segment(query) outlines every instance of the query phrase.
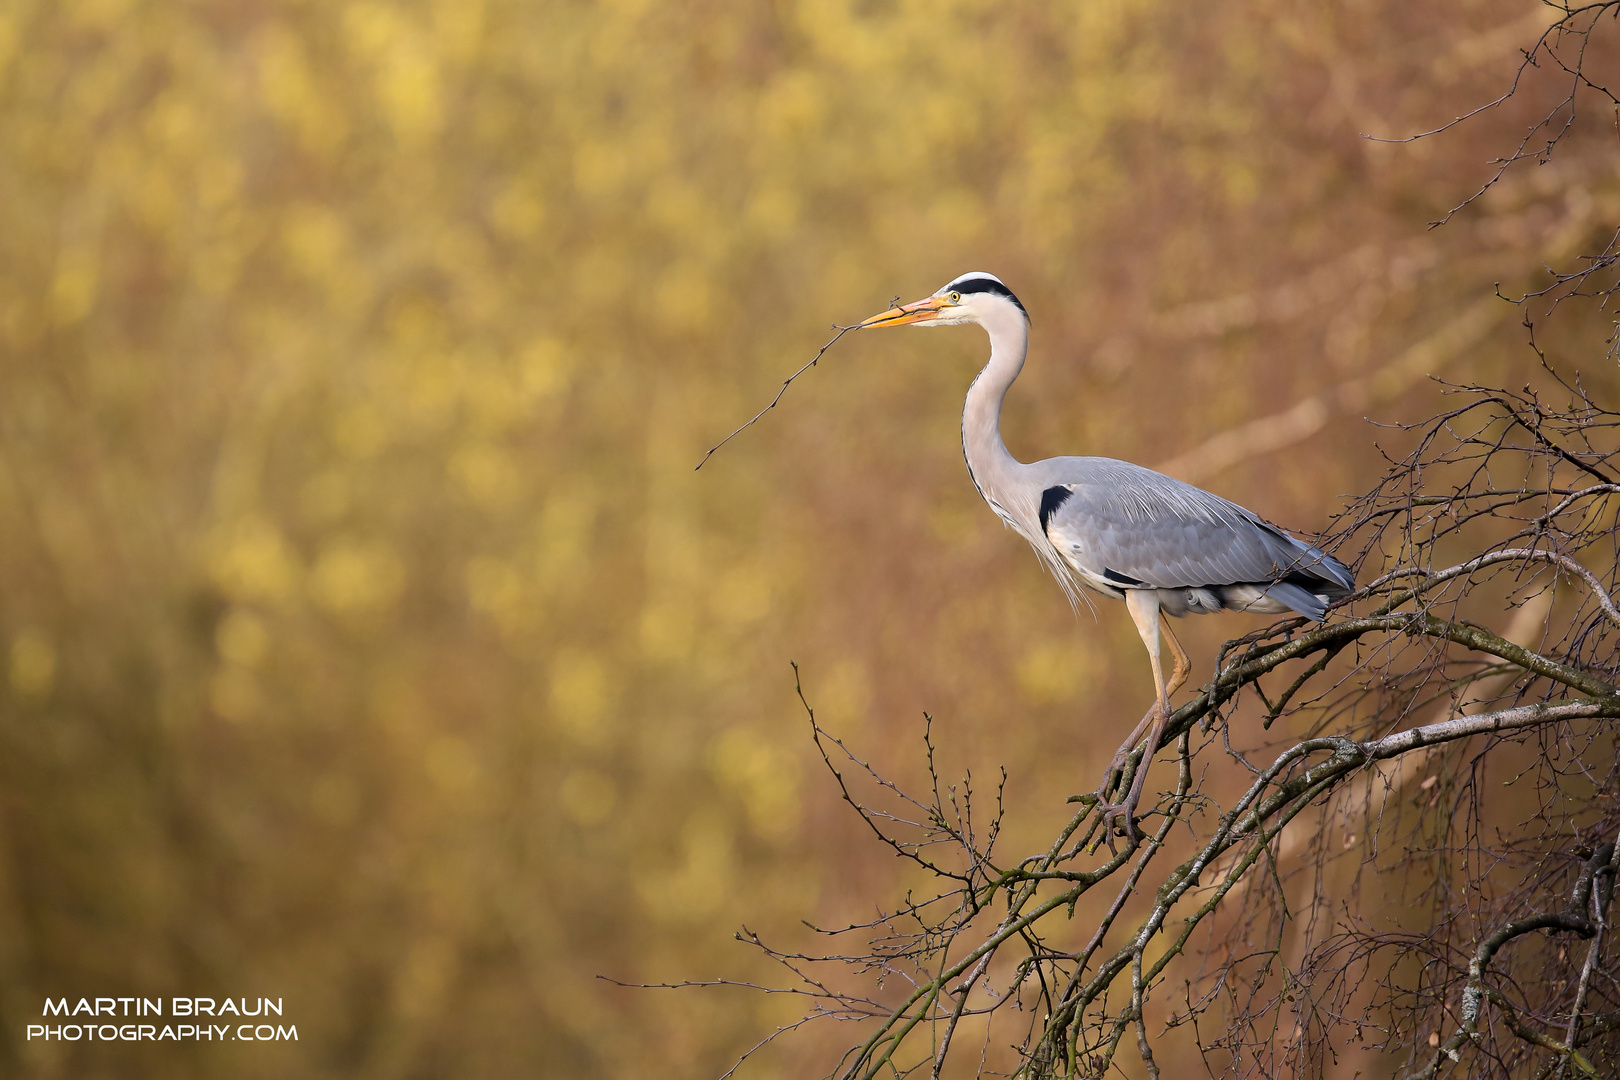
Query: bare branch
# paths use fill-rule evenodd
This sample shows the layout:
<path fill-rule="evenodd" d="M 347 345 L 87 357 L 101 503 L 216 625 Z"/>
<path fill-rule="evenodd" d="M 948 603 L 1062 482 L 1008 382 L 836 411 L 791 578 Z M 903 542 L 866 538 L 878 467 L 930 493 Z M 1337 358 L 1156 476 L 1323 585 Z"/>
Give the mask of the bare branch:
<path fill-rule="evenodd" d="M 770 402 L 753 416 L 708 450 L 694 468 L 694 471 L 700 470 L 710 457 L 739 434 L 757 422 L 767 413 L 775 408 L 793 382 L 811 368 L 815 366 L 822 357 L 845 333 L 859 328 L 859 324 L 847 326 L 835 326 L 837 333 L 823 345 L 812 359 L 785 379 Z"/>

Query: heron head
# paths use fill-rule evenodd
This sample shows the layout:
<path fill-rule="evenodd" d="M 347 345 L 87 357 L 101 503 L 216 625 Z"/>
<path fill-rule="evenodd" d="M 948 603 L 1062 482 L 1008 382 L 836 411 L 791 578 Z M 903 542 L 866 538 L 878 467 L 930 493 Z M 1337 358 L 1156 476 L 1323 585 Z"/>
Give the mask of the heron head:
<path fill-rule="evenodd" d="M 983 272 L 970 272 L 955 279 L 927 298 L 905 305 L 893 307 L 860 323 L 861 328 L 885 327 L 911 324 L 929 326 L 972 324 L 984 325 L 993 314 L 1014 309 L 1027 321 L 1028 316 L 1022 304 L 1006 285 L 994 276 Z"/>

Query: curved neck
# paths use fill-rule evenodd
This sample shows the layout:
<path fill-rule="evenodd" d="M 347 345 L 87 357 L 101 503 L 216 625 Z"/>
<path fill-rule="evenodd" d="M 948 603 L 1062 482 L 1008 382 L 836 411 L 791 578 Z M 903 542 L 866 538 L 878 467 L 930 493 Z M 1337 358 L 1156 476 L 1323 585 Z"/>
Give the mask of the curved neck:
<path fill-rule="evenodd" d="M 1027 352 L 1028 326 L 1023 315 L 1007 305 L 1007 311 L 995 310 L 982 322 L 991 340 L 991 357 L 967 393 L 962 422 L 963 449 L 969 470 L 982 495 L 994 505 L 1002 504 L 995 496 L 1021 464 L 1007 450 L 1000 433 L 1000 415 L 1005 394 L 1020 372 Z"/>

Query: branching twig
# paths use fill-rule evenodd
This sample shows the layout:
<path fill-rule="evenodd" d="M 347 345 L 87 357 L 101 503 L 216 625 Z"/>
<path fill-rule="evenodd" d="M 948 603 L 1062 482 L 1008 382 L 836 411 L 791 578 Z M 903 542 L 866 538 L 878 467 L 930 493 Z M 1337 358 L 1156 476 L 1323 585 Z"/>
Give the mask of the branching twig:
<path fill-rule="evenodd" d="M 812 367 L 816 366 L 821 357 L 846 333 L 859 328 L 858 324 L 846 326 L 835 325 L 836 334 L 818 350 L 817 354 L 808 362 L 785 379 L 770 402 L 752 417 L 710 448 L 694 468 L 699 471 L 713 454 L 743 431 L 758 421 L 768 412 L 774 409 L 794 381 Z"/>

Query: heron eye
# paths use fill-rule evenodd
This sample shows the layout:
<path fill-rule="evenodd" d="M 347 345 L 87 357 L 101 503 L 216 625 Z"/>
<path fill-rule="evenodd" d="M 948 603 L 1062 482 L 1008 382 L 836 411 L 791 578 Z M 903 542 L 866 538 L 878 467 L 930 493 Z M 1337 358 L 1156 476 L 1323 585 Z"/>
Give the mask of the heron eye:
<path fill-rule="evenodd" d="M 952 292 L 949 297 L 949 300 L 953 303 L 959 303 L 961 300 L 961 294 L 958 292 Z"/>

